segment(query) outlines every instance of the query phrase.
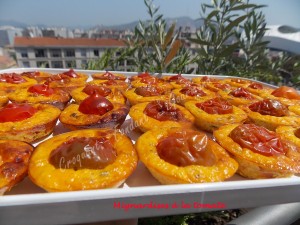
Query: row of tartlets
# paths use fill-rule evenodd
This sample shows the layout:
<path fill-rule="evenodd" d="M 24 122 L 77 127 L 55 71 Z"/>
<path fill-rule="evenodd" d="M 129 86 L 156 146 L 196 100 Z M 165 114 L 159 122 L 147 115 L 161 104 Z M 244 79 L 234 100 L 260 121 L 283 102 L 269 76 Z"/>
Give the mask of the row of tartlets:
<path fill-rule="evenodd" d="M 30 179 L 37 185 L 48 191 L 65 191 L 95 189 L 117 187 L 125 181 L 135 170 L 139 159 L 144 163 L 154 177 L 163 184 L 197 183 L 223 181 L 237 173 L 247 178 L 264 178 L 287 177 L 300 172 L 300 96 L 295 89 L 283 86 L 275 89 L 254 81 L 235 78 L 218 79 L 205 76 L 189 79 L 180 75 L 157 77 L 144 73 L 128 78 L 122 74 L 113 74 L 109 72 L 92 74 L 93 80 L 87 82 L 88 75 L 70 70 L 57 74 L 51 74 L 44 72 L 25 72 L 20 74 L 8 73 L 0 74 L 1 103 L 0 114 L 0 187 L 3 192 L 9 190 L 26 176 L 28 167 Z M 126 135 L 118 130 L 129 114 L 136 128 L 145 133 L 138 138 L 135 146 Z M 53 132 L 58 120 L 71 131 L 43 140 Z M 208 137 L 207 132 L 212 134 L 213 139 Z M 35 147 L 31 144 L 41 142 Z"/>

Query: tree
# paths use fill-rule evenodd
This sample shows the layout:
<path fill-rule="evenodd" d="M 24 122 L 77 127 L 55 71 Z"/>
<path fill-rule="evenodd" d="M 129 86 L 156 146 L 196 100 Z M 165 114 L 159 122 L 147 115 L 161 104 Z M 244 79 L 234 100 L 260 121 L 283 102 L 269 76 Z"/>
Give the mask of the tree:
<path fill-rule="evenodd" d="M 204 24 L 196 34 L 196 37 L 189 40 L 200 45 L 199 46 L 199 54 L 197 58 L 198 69 L 197 72 L 207 74 L 229 74 L 239 72 L 243 73 L 253 67 L 253 65 L 261 61 L 262 57 L 265 61 L 265 54 L 260 50 L 266 47 L 267 42 L 261 41 L 266 29 L 263 13 L 257 13 L 256 10 L 265 6 L 253 4 L 239 0 L 213 0 L 211 4 L 202 4 L 201 6 L 202 12 L 201 13 L 204 20 Z M 244 53 L 244 60 L 234 60 L 235 54 L 241 49 Z"/>

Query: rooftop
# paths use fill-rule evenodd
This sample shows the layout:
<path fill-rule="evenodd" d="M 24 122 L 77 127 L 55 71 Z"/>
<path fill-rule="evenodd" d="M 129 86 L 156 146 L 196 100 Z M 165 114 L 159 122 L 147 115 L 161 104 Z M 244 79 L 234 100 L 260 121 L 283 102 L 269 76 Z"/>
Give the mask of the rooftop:
<path fill-rule="evenodd" d="M 65 46 L 63 47 L 70 46 L 78 46 L 89 47 L 95 46 L 100 47 L 98 46 L 109 47 L 120 47 L 125 46 L 125 44 L 123 40 L 110 39 L 102 39 L 80 38 L 69 38 L 37 37 L 15 37 L 14 42 L 14 46 L 17 47 L 26 47 L 30 46 L 35 47 L 54 47 Z"/>

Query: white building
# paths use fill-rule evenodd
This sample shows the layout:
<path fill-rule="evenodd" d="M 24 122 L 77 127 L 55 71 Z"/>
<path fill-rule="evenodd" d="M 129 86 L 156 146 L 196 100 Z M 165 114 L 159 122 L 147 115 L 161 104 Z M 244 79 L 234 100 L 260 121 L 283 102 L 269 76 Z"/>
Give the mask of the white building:
<path fill-rule="evenodd" d="M 271 26 L 267 26 L 268 29 L 265 34 L 264 39 L 265 40 L 271 42 L 267 45 L 271 50 L 278 51 L 285 51 L 293 54 L 300 55 L 300 29 L 296 29 L 292 27 L 288 26 L 284 26 L 275 25 Z"/>
<path fill-rule="evenodd" d="M 14 41 L 14 37 L 18 36 L 22 36 L 22 30 L 21 28 L 17 28 L 10 26 L 4 26 L 0 27 L 0 47 L 3 47 L 8 45 L 12 46 Z"/>
<path fill-rule="evenodd" d="M 102 56 L 105 51 L 110 48 L 114 48 L 125 47 L 123 40 L 107 39 L 74 38 L 64 38 L 42 37 L 28 38 L 30 37 L 16 37 L 15 39 L 14 46 L 16 54 L 17 63 L 19 67 L 37 67 L 60 68 L 83 68 L 87 64 L 88 60 L 96 59 Z"/>

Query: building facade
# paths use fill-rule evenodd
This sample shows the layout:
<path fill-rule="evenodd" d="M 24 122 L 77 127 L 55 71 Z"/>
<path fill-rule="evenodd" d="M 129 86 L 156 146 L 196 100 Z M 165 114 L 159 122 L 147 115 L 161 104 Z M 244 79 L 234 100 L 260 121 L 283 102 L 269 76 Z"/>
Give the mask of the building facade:
<path fill-rule="evenodd" d="M 108 49 L 114 49 L 126 46 L 122 40 L 110 39 L 102 39 L 80 38 L 66 38 L 44 37 L 36 37 L 32 38 L 28 37 L 15 37 L 14 44 L 16 55 L 17 63 L 19 67 L 34 67 L 57 68 L 75 68 L 79 69 L 84 68 L 89 60 L 94 60 L 102 56 L 103 53 Z"/>

